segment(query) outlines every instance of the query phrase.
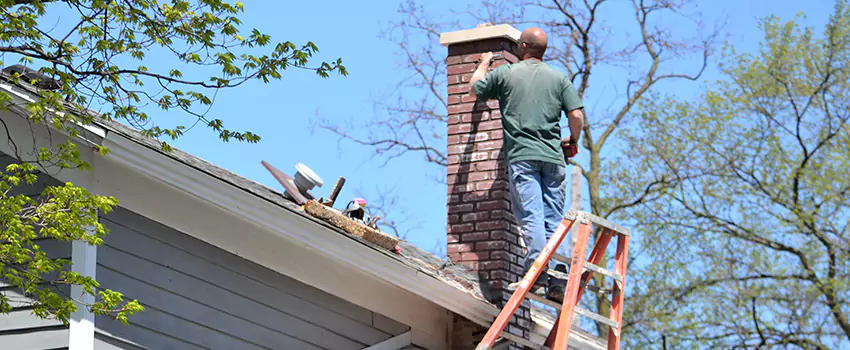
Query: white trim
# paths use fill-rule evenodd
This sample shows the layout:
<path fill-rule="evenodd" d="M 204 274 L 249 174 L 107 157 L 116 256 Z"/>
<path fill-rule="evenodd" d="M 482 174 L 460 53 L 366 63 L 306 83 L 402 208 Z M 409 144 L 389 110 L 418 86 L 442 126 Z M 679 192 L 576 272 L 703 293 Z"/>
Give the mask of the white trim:
<path fill-rule="evenodd" d="M 90 350 L 94 349 L 94 340 L 95 322 L 94 315 L 86 305 L 90 305 L 95 302 L 94 297 L 84 293 L 81 287 L 77 285 L 71 285 L 71 296 L 77 299 L 85 305 L 77 304 L 76 311 L 71 314 L 69 329 L 69 350 Z M 83 241 L 72 241 L 72 271 L 88 277 L 96 278 L 96 270 L 97 248 Z"/>
<path fill-rule="evenodd" d="M 396 350 L 401 349 L 412 344 L 411 330 L 373 345 L 367 347 L 362 350 Z"/>
<path fill-rule="evenodd" d="M 519 39 L 521 32 L 515 28 L 507 24 L 501 24 L 499 25 L 484 25 L 476 28 L 442 33 L 440 35 L 440 45 L 447 46 L 460 43 L 485 40 L 487 39 L 502 38 L 509 39 L 515 42 Z"/>

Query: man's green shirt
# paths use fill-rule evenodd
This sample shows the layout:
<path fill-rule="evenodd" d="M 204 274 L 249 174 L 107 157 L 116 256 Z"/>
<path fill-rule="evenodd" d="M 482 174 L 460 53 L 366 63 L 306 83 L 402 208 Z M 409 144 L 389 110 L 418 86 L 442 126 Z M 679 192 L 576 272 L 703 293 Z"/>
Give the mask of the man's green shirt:
<path fill-rule="evenodd" d="M 535 160 L 564 164 L 564 156 L 561 147 L 560 120 L 562 111 L 568 112 L 583 107 L 582 102 L 569 78 L 542 61 L 530 59 L 511 64 L 505 64 L 491 71 L 473 85 L 474 91 L 480 100 L 499 99 L 504 133 L 504 144 L 505 158 L 508 163 L 526 160 Z"/>

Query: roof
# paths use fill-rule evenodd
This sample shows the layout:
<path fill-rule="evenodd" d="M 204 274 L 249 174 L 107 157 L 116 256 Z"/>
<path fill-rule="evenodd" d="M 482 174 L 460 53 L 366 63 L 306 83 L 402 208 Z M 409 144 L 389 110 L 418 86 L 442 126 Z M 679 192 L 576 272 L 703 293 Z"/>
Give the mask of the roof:
<path fill-rule="evenodd" d="M 388 256 L 401 263 L 440 280 L 476 297 L 485 300 L 480 288 L 476 272 L 463 265 L 454 265 L 449 260 L 441 259 L 403 240 L 398 243 L 402 249 L 399 255 L 367 241 L 347 234 L 341 229 L 306 213 L 300 206 L 284 197 L 283 193 L 234 173 L 193 155 L 175 148 L 168 152 L 162 150 L 159 142 L 143 135 L 134 129 L 115 121 L 100 119 L 95 123 L 111 132 L 120 134 L 164 155 L 221 180 L 263 199 L 274 205 L 313 221 L 316 225 L 324 227 L 356 240 L 366 246 Z"/>

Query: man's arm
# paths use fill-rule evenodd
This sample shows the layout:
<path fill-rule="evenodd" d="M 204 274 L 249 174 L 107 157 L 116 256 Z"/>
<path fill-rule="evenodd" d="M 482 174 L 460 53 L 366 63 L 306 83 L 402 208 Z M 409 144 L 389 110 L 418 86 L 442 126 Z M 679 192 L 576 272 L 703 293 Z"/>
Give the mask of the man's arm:
<path fill-rule="evenodd" d="M 567 112 L 567 117 L 571 136 L 570 137 L 570 143 L 577 144 L 580 139 L 583 127 L 584 117 L 583 108 L 579 108 Z"/>
<path fill-rule="evenodd" d="M 565 152 L 565 156 L 568 158 L 574 157 L 578 152 L 578 143 L 581 137 L 584 121 L 584 108 L 582 102 L 577 93 L 572 83 L 565 77 L 564 85 L 561 92 L 562 108 L 566 113 L 570 131 L 570 137 L 562 140 L 562 147 Z"/>
<path fill-rule="evenodd" d="M 472 97 L 478 99 L 475 89 L 475 84 L 485 78 L 493 56 L 493 52 L 489 52 L 481 54 L 481 61 L 471 77 L 468 87 L 469 92 Z M 485 80 L 486 84 L 483 84 L 486 86 L 480 86 L 478 88 L 486 91 L 485 95 L 492 95 L 489 93 L 492 89 L 492 82 Z M 487 96 L 483 96 L 484 98 L 489 97 Z"/>

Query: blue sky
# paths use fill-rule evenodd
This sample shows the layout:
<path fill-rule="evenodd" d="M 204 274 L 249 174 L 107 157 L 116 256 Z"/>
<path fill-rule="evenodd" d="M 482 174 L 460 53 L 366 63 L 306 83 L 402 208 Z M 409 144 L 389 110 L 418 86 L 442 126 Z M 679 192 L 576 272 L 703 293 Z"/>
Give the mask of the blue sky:
<path fill-rule="evenodd" d="M 221 143 L 211 132 L 198 128 L 177 142 L 175 146 L 251 179 L 275 188 L 280 187 L 260 164 L 263 159 L 292 175 L 296 163 L 303 162 L 317 172 L 327 184 L 313 193 L 326 196 L 337 177 L 344 176 L 348 181 L 340 197 L 341 202 L 352 198 L 362 189 L 367 201 L 373 200 L 378 188 L 390 189 L 400 198 L 397 207 L 411 218 L 407 240 L 427 250 L 445 245 L 446 189 L 433 181 L 433 176 L 444 176 L 442 168 L 425 165 L 420 155 L 414 154 L 397 159 L 384 166 L 383 159 L 372 158 L 371 149 L 338 140 L 336 136 L 312 126 L 316 116 L 341 122 L 368 123 L 376 117 L 372 102 L 409 73 L 396 65 L 395 46 L 379 37 L 378 33 L 396 18 L 400 0 L 376 0 L 365 6 L 360 2 L 330 0 L 319 7 L 309 2 L 243 1 L 245 6 L 244 23 L 270 34 L 275 39 L 300 43 L 311 39 L 322 50 L 318 58 L 329 59 L 342 56 L 351 76 L 321 79 L 308 72 L 293 71 L 284 73 L 284 79 L 267 84 L 255 83 L 219 95 L 210 115 L 224 120 L 232 129 L 256 131 L 264 138 L 260 144 Z M 758 18 L 772 14 L 788 20 L 801 11 L 807 12 L 807 23 L 818 25 L 825 22 L 832 7 L 832 0 L 791 1 L 747 0 L 713 0 L 704 2 L 701 8 L 708 23 L 728 15 L 726 30 L 729 39 L 740 51 L 756 49 L 760 35 L 757 30 Z M 463 9 L 474 1 L 428 1 L 428 8 L 442 13 L 450 9 Z M 695 94 L 699 86 L 692 84 L 665 88 L 680 94 Z M 599 88 L 599 96 L 589 96 L 588 104 L 605 104 L 605 89 Z M 703 78 L 710 81 L 718 78 L 716 71 L 710 69 Z M 612 23 L 618 22 L 618 17 L 632 15 L 625 12 L 615 14 Z"/>
<path fill-rule="evenodd" d="M 213 132 L 198 127 L 172 145 L 253 180 L 282 191 L 279 185 L 260 163 L 263 159 L 292 175 L 298 162 L 305 163 L 323 178 L 325 186 L 312 192 L 326 197 L 336 179 L 343 175 L 348 181 L 338 201 L 346 202 L 361 192 L 368 201 L 374 201 L 379 188 L 390 190 L 400 199 L 394 209 L 406 211 L 404 215 L 411 218 L 407 239 L 418 246 L 428 250 L 445 245 L 446 205 L 446 188 L 432 179 L 446 176 L 442 168 L 426 164 L 418 153 L 396 159 L 384 166 L 384 159 L 374 158 L 371 149 L 338 140 L 337 136 L 312 126 L 317 116 L 338 122 L 368 123 L 376 118 L 373 102 L 410 73 L 397 65 L 396 46 L 379 37 L 379 32 L 400 16 L 396 12 L 401 0 L 371 0 L 367 7 L 364 2 L 328 0 L 321 3 L 245 0 L 244 27 L 256 27 L 278 41 L 288 40 L 297 44 L 314 41 L 321 51 L 316 59 L 334 59 L 341 56 L 350 73 L 348 77 L 320 78 L 310 71 L 284 71 L 282 80 L 264 84 L 256 82 L 219 93 L 208 117 L 222 119 L 230 130 L 251 130 L 264 138 L 260 144 L 222 143 Z M 726 35 L 739 51 L 755 50 L 760 36 L 756 24 L 760 17 L 773 14 L 786 21 L 802 10 L 808 14 L 807 23 L 821 28 L 832 8 L 832 0 L 811 0 L 804 2 L 789 0 L 713 0 L 699 2 L 708 23 L 727 15 Z M 597 71 L 599 78 L 584 101 L 587 106 L 605 106 L 613 97 L 613 82 L 622 82 L 621 71 Z M 464 9 L 475 1 L 428 0 L 426 7 L 440 13 L 447 13 L 449 9 Z M 633 23 L 633 14 L 626 11 L 613 11 L 608 18 L 614 32 L 627 34 L 635 28 L 618 28 L 616 23 Z M 694 96 L 699 86 L 695 83 L 663 85 L 667 92 Z M 174 111 L 157 113 L 156 117 L 185 124 L 192 122 L 187 115 Z M 167 64 L 159 55 L 149 55 L 145 62 L 150 68 Z M 719 78 L 714 69 L 710 69 L 703 78 L 710 81 Z M 455 30 L 471 28 L 477 22 L 461 19 L 469 25 Z M 612 0 L 613 9 L 627 0 Z"/>

